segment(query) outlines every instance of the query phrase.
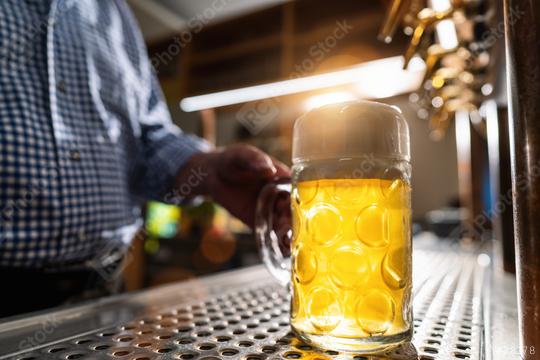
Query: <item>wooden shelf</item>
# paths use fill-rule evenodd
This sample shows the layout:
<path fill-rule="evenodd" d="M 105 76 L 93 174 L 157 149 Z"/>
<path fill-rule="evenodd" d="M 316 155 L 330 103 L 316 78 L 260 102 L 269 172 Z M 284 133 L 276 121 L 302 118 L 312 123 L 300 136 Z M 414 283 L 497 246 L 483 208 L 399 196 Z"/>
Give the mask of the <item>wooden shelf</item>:
<path fill-rule="evenodd" d="M 192 41 L 175 60 L 179 66 L 168 65 L 165 71 L 159 73 L 161 79 L 170 84 L 178 83 L 179 92 L 175 91 L 175 96 L 185 96 L 211 92 L 290 78 L 301 70 L 302 76 L 322 71 L 327 71 L 379 58 L 402 54 L 406 44 L 405 36 L 397 36 L 392 44 L 388 45 L 377 40 L 377 34 L 384 18 L 384 7 L 380 2 L 372 1 L 342 0 L 329 5 L 325 0 L 300 0 L 289 2 L 235 19 L 204 27 L 199 33 L 194 33 Z M 331 39 L 325 44 L 325 40 L 333 37 L 338 21 L 350 26 L 345 36 L 335 41 Z M 150 46 L 150 52 L 166 48 L 166 42 Z M 313 62 L 313 66 L 305 67 L 305 61 Z"/>

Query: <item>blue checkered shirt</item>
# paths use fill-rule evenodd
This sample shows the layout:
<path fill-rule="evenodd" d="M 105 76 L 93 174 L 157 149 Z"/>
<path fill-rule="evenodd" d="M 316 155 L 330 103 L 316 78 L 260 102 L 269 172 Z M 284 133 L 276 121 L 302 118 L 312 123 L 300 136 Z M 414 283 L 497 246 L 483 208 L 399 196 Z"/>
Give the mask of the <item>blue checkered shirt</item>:
<path fill-rule="evenodd" d="M 133 17 L 123 0 L 0 0 L 0 266 L 38 267 L 87 261 L 98 256 L 103 249 L 115 244 L 121 246 L 129 244 L 140 224 L 140 203 L 146 199 L 161 199 L 171 187 L 176 173 L 190 155 L 206 147 L 201 140 L 183 133 L 172 123 L 158 84 L 151 68 L 143 40 Z"/>

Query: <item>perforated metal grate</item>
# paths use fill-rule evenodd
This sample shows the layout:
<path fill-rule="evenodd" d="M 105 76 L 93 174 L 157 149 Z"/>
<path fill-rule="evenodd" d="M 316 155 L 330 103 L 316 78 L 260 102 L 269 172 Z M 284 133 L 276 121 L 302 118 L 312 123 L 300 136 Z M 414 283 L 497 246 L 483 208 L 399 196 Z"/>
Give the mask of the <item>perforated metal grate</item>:
<path fill-rule="evenodd" d="M 291 332 L 288 324 L 289 298 L 286 290 L 271 282 L 258 281 L 258 285 L 247 284 L 245 290 L 235 290 L 217 295 L 208 295 L 204 301 L 185 302 L 156 311 L 149 311 L 143 316 L 120 325 L 39 348 L 11 358 L 20 360 L 41 359 L 125 359 L 133 360 L 158 359 L 212 360 L 218 358 L 252 360 L 275 359 L 326 359 L 345 358 L 343 354 L 330 351 L 319 351 L 297 340 Z M 479 264 L 476 255 L 469 254 L 416 251 L 414 271 L 414 346 L 406 346 L 384 356 L 374 357 L 350 354 L 345 357 L 360 360 L 385 358 L 396 359 L 483 359 L 484 324 L 483 319 L 483 292 L 486 267 Z"/>

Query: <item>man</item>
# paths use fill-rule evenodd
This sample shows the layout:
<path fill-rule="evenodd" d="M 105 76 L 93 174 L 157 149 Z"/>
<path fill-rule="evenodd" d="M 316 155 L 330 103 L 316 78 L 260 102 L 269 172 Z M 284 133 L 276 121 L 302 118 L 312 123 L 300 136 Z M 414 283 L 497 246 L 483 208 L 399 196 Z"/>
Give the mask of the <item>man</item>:
<path fill-rule="evenodd" d="M 0 7 L 0 275 L 3 289 L 1 316 L 57 305 L 82 296 L 92 289 L 94 296 L 108 293 L 110 285 L 95 270 L 110 260 L 112 248 L 121 257 L 141 224 L 140 203 L 148 199 L 165 199 L 179 202 L 197 195 L 211 196 L 248 225 L 253 225 L 255 201 L 260 188 L 275 177 L 288 175 L 288 168 L 254 148 L 240 145 L 214 151 L 201 140 L 183 133 L 173 125 L 149 62 L 143 40 L 132 15 L 123 0 L 1 0 Z"/>

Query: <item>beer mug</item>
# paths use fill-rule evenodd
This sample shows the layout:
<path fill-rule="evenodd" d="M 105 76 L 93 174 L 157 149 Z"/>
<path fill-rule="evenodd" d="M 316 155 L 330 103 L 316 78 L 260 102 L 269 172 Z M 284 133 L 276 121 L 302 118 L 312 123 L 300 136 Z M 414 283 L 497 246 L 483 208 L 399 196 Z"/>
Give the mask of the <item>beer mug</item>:
<path fill-rule="evenodd" d="M 324 106 L 310 112 L 296 120 L 293 133 L 292 162 L 292 179 L 268 185 L 261 191 L 256 214 L 256 234 L 262 258 L 269 270 L 282 284 L 291 286 L 291 326 L 296 335 L 305 342 L 324 349 L 370 353 L 387 350 L 411 339 L 412 333 L 412 316 L 411 299 L 412 277 L 411 208 L 409 129 L 399 108 L 375 102 L 359 101 Z M 276 217 L 274 209 L 277 199 L 289 194 L 292 214 L 292 226 L 289 257 L 275 230 Z"/>

